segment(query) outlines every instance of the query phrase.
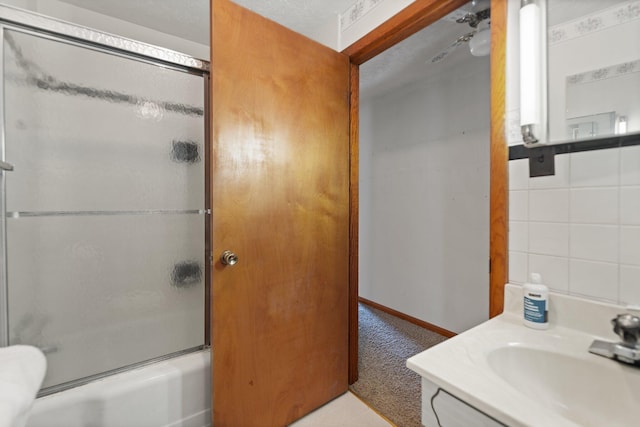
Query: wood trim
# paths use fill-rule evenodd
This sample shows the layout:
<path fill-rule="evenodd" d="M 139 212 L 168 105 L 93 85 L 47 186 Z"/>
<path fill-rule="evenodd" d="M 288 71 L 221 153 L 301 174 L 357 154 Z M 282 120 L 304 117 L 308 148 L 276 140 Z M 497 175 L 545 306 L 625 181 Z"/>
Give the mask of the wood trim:
<path fill-rule="evenodd" d="M 508 149 L 504 134 L 505 100 L 506 34 L 507 4 L 504 0 L 491 0 L 492 28 L 491 53 L 491 131 L 490 154 L 491 161 L 490 184 L 490 261 L 489 316 L 493 317 L 501 313 L 504 305 L 504 286 L 508 279 L 508 233 L 507 229 L 508 213 Z M 358 77 L 353 68 L 363 63 L 441 18 L 467 2 L 466 0 L 418 0 L 342 51 L 349 56 L 352 64 L 351 81 L 351 88 L 358 87 Z M 350 204 L 352 209 L 350 220 L 351 235 L 350 250 L 350 326 L 349 383 L 354 382 L 357 377 L 358 348 L 354 344 L 357 340 L 357 312 L 353 313 L 354 301 L 358 300 L 357 288 L 358 266 L 357 260 L 358 200 L 358 191 L 352 191 Z M 351 91 L 351 171 L 353 179 L 357 166 L 358 134 L 358 99 L 354 90 Z"/>
<path fill-rule="evenodd" d="M 358 348 L 359 344 L 358 325 L 358 300 L 359 290 L 358 286 L 359 234 L 359 66 L 352 63 L 350 67 L 350 189 L 349 245 L 349 356 L 348 382 L 353 385 L 358 379 Z"/>
<path fill-rule="evenodd" d="M 374 57 L 380 53 L 419 31 L 465 4 L 469 0 L 415 0 L 414 2 L 342 51 L 350 57 L 352 63 L 359 65 Z"/>
<path fill-rule="evenodd" d="M 359 296 L 359 301 L 364 304 L 384 312 L 398 318 L 416 325 L 449 338 L 456 336 L 456 333 L 437 326 L 430 323 L 395 310 Z"/>
<path fill-rule="evenodd" d="M 358 214 L 359 198 L 358 191 L 359 155 L 359 65 L 417 32 L 468 2 L 468 0 L 416 0 L 416 1 L 341 52 L 349 56 L 351 62 L 350 123 L 351 130 L 350 141 L 350 168 L 351 174 L 350 197 L 350 242 L 349 325 L 349 384 L 353 384 L 358 378 L 358 314 L 357 310 L 358 296 L 358 231 L 359 223 Z"/>
<path fill-rule="evenodd" d="M 505 138 L 506 56 L 507 4 L 504 0 L 492 0 L 491 5 L 491 98 L 490 185 L 490 299 L 489 316 L 493 317 L 503 312 L 504 304 L 504 286 L 508 279 L 508 149 Z"/>
<path fill-rule="evenodd" d="M 358 66 L 419 31 L 465 4 L 468 0 L 417 0 L 341 52 L 349 55 L 352 64 L 351 119 L 351 213 L 349 225 L 351 230 L 350 239 L 349 338 L 349 384 L 355 382 L 358 377 L 358 349 L 357 345 L 358 323 L 357 308 L 358 290 L 358 210 L 357 174 L 358 170 L 357 154 L 358 146 L 358 95 L 355 91 L 354 74 L 358 73 Z M 493 317 L 501 313 L 504 305 L 504 286 L 508 279 L 507 237 L 507 179 L 508 149 L 504 135 L 506 40 L 507 3 L 503 0 L 491 0 L 491 122 L 490 231 L 489 316 Z M 357 309 L 354 314 L 354 303 Z"/>

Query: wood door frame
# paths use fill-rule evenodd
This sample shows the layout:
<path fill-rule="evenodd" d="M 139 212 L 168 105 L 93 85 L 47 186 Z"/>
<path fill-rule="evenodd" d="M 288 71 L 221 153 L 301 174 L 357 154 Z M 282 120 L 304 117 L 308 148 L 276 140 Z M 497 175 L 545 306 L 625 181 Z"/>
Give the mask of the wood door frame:
<path fill-rule="evenodd" d="M 351 60 L 350 157 L 350 203 L 351 209 L 350 222 L 349 345 L 349 384 L 358 380 L 358 276 L 359 192 L 359 129 L 359 66 L 365 62 L 445 16 L 468 2 L 468 0 L 415 0 L 414 2 L 363 37 L 342 51 Z M 504 286 L 508 278 L 507 242 L 508 150 L 504 134 L 506 42 L 507 2 L 503 0 L 491 0 L 491 62 L 490 185 L 490 257 L 489 316 L 494 317 L 503 311 L 503 298 Z"/>

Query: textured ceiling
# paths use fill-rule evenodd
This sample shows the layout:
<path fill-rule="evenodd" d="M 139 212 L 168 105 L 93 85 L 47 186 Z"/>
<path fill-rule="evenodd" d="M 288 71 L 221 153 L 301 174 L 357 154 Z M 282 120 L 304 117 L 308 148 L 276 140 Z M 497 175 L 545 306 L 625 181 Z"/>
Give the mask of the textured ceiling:
<path fill-rule="evenodd" d="M 360 89 L 363 100 L 398 88 L 420 80 L 425 82 L 432 76 L 450 72 L 464 66 L 467 61 L 482 61 L 488 58 L 477 58 L 472 56 L 466 43 L 456 47 L 441 61 L 432 64 L 431 59 L 440 53 L 445 51 L 461 36 L 473 30 L 466 24 L 461 24 L 454 22 L 456 17 L 462 16 L 471 9 L 469 5 L 465 5 L 457 11 L 445 17 L 363 64 L 360 69 Z"/>

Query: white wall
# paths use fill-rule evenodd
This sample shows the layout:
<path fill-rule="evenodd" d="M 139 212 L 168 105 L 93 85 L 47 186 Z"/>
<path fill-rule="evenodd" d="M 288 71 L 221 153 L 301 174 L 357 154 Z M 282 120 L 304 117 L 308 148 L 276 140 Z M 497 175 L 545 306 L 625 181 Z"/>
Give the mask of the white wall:
<path fill-rule="evenodd" d="M 509 282 L 519 284 L 525 282 L 531 272 L 540 272 L 543 279 L 553 290 L 584 298 L 625 304 L 640 304 L 640 146 L 556 155 L 556 176 L 529 178 L 527 159 L 509 161 Z M 518 36 L 517 19 L 519 8 L 519 0 L 509 0 L 508 44 L 507 55 L 507 139 L 510 145 L 521 144 L 517 127 L 519 94 L 518 83 Z M 570 56 L 565 55 L 565 62 L 574 62 Z"/>
<path fill-rule="evenodd" d="M 340 33 L 338 41 L 339 45 L 338 51 L 343 50 L 383 23 L 416 0 L 355 0 L 351 7 L 341 14 L 340 19 Z"/>
<path fill-rule="evenodd" d="M 208 46 L 160 32 L 155 30 L 78 7 L 55 0 L 0 0 L 1 4 L 18 7 L 76 24 L 99 30 L 143 42 L 170 49 L 202 59 L 209 60 L 210 54 Z"/>
<path fill-rule="evenodd" d="M 471 58 L 455 70 L 363 102 L 361 106 L 360 133 L 360 296 L 446 329 L 459 333 L 488 319 L 489 211 L 489 58 Z"/>
<path fill-rule="evenodd" d="M 415 1 L 416 0 L 354 0 L 348 8 L 338 15 L 332 17 L 311 31 L 304 33 L 308 37 L 337 51 L 342 51 Z"/>

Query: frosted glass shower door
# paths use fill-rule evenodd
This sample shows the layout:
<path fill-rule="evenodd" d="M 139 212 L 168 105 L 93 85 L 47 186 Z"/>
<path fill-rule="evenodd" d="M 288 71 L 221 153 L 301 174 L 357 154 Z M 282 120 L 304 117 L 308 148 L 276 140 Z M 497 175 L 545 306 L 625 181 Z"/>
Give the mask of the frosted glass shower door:
<path fill-rule="evenodd" d="M 52 386 L 204 345 L 205 303 L 205 225 L 204 78 L 197 74 L 25 30 L 3 27 L 2 35 L 3 59 L 4 159 L 14 165 L 14 171 L 4 173 L 6 188 L 6 280 L 8 287 L 8 331 L 10 344 L 32 344 L 47 352 L 48 371 L 44 387 Z"/>

